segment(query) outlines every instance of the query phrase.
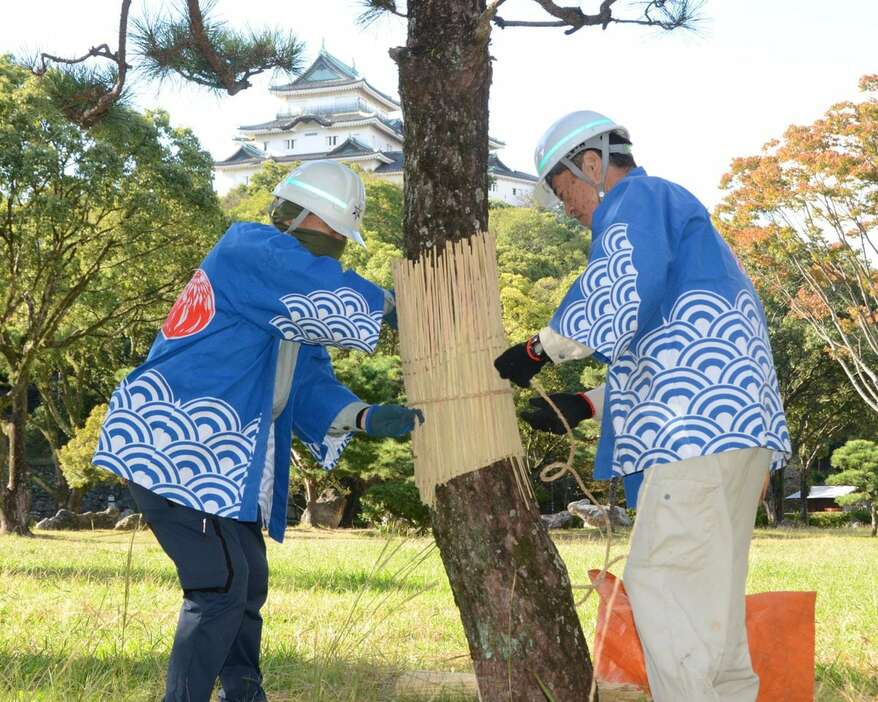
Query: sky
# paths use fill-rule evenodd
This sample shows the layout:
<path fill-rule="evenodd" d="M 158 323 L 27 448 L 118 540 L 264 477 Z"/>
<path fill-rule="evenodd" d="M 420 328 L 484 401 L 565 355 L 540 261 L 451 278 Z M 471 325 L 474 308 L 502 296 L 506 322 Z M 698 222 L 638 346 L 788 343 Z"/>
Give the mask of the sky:
<path fill-rule="evenodd" d="M 869 0 L 703 0 L 702 21 L 695 32 L 670 32 L 620 25 L 606 29 L 586 28 L 568 37 L 559 29 L 494 28 L 491 51 L 495 59 L 491 103 L 491 134 L 508 144 L 499 156 L 510 167 L 534 173 L 532 152 L 543 130 L 564 113 L 582 108 L 602 112 L 630 130 L 638 162 L 650 172 L 684 185 L 711 208 L 723 197 L 718 183 L 734 157 L 757 153 L 765 142 L 781 136 L 787 125 L 811 123 L 835 102 L 858 98 L 858 77 L 878 71 L 875 31 L 878 26 L 878 2 Z M 387 49 L 405 44 L 404 21 L 387 17 L 364 29 L 355 23 L 362 6 L 355 0 L 216 0 L 218 16 L 235 26 L 278 27 L 290 30 L 306 44 L 309 63 L 324 42 L 327 50 L 357 68 L 376 88 L 397 96 L 398 76 Z M 0 52 L 24 55 L 42 50 L 58 55 L 76 55 L 103 41 L 116 46 L 120 0 L 40 0 L 36 2 L 1 0 Z M 138 77 L 132 84 L 136 107 L 167 109 L 175 124 L 191 128 L 217 160 L 234 152 L 236 126 L 272 119 L 280 104 L 267 93 L 267 86 L 284 78 L 265 76 L 255 79 L 253 87 L 235 96 L 217 96 L 190 84 L 155 84 Z M 539 19 L 545 17 L 533 0 L 506 0 L 501 13 L 507 19 Z M 134 0 L 132 15 L 167 10 L 175 0 Z M 581 2 L 585 11 L 595 11 L 599 0 Z"/>

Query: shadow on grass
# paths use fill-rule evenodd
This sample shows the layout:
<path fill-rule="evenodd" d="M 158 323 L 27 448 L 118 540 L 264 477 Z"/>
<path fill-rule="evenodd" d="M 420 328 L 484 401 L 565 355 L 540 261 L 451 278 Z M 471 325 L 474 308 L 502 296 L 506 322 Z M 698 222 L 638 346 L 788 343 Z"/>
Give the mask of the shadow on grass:
<path fill-rule="evenodd" d="M 870 538 L 868 529 L 820 528 L 816 527 L 800 528 L 775 528 L 759 527 L 754 532 L 753 540 L 796 540 L 811 539 L 819 537 Z"/>
<path fill-rule="evenodd" d="M 30 567 L 22 565 L 0 565 L 0 573 L 7 576 L 22 576 L 48 584 L 67 583 L 75 579 L 85 579 L 105 584 L 113 580 L 118 580 L 121 588 L 126 576 L 126 572 L 124 556 L 120 556 L 120 563 L 118 567 L 94 565 L 83 566 L 69 565 L 45 565 Z M 170 561 L 168 561 L 168 568 L 160 570 L 153 567 L 149 568 L 132 566 L 128 572 L 133 582 L 148 580 L 169 587 L 177 587 L 177 576 Z"/>
<path fill-rule="evenodd" d="M 73 700 L 121 699 L 130 702 L 156 702 L 162 698 L 168 655 L 156 653 L 133 658 L 99 657 L 73 652 L 68 654 L 26 653 L 0 650 L 0 699 L 35 700 L 42 702 L 66 702 Z M 330 660 L 304 657 L 297 652 L 275 649 L 263 655 L 261 663 L 266 691 L 273 702 L 394 702 L 399 699 L 394 688 L 401 671 L 399 667 L 384 662 L 337 658 Z M 459 695 L 430 696 L 432 702 L 471 702 L 472 698 Z"/>
<path fill-rule="evenodd" d="M 365 591 L 384 593 L 395 591 L 414 593 L 423 589 L 423 583 L 395 579 L 392 573 L 371 573 L 365 570 L 357 571 L 334 571 L 318 572 L 301 570 L 289 571 L 278 569 L 270 573 L 270 589 L 283 591 L 314 590 L 337 594 Z M 119 567 L 96 565 L 81 566 L 71 565 L 43 565 L 32 567 L 21 565 L 0 565 L 0 574 L 27 578 L 48 585 L 67 583 L 78 578 L 107 584 L 115 580 L 122 588 L 126 574 L 124 560 L 121 556 Z M 164 568 L 132 566 L 129 572 L 133 583 L 148 581 L 170 589 L 178 589 L 178 580 L 170 559 Z"/>
<path fill-rule="evenodd" d="M 850 666 L 836 663 L 824 663 L 818 662 L 816 666 L 816 676 L 819 692 L 815 698 L 818 702 L 827 702 L 856 700 L 871 701 L 878 700 L 878 671 L 867 671 Z"/>
<path fill-rule="evenodd" d="M 395 592 L 415 593 L 424 589 L 424 584 L 400 579 L 389 573 L 373 573 L 366 570 L 348 571 L 314 571 L 277 569 L 270 574 L 270 589 L 275 590 L 293 591 L 302 590 L 318 590 L 336 594 L 368 591 L 382 593 Z"/>

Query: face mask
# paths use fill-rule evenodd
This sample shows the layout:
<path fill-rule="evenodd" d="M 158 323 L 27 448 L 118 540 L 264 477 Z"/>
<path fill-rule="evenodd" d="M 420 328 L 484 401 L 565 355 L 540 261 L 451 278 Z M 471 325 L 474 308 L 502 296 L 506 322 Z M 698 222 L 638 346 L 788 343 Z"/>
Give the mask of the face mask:
<path fill-rule="evenodd" d="M 340 258 L 347 244 L 347 238 L 337 239 L 317 231 L 298 229 L 290 233 L 310 252 L 316 256 L 327 256 L 337 260 Z"/>

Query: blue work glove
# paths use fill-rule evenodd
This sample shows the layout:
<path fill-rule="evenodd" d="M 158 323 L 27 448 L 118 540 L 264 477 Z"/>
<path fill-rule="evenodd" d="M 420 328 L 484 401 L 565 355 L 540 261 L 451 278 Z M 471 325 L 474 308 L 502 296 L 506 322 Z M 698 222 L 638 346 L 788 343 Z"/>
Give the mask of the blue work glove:
<path fill-rule="evenodd" d="M 398 331 L 398 322 L 396 305 L 395 294 L 395 290 L 393 289 L 388 290 L 389 296 L 388 301 L 390 302 L 391 306 L 390 310 L 386 312 L 383 317 L 383 321 L 394 331 Z"/>
<path fill-rule="evenodd" d="M 383 320 L 389 327 L 395 331 L 398 331 L 398 325 L 397 310 L 395 305 L 391 310 L 384 315 Z"/>
<path fill-rule="evenodd" d="M 373 405 L 361 411 L 357 418 L 357 426 L 370 436 L 375 437 L 391 437 L 398 438 L 406 436 L 414 430 L 416 419 L 421 426 L 425 422 L 423 412 L 418 409 L 413 409 L 399 405 L 385 404 L 381 405 Z"/>

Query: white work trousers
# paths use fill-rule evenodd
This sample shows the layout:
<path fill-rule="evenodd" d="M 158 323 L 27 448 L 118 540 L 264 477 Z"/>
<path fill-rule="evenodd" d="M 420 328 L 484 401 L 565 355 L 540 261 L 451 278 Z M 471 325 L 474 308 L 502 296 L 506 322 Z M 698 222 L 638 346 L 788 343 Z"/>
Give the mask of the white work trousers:
<path fill-rule="evenodd" d="M 748 566 L 748 554 L 758 503 L 771 460 L 771 451 L 757 448 L 736 450 L 653 467 L 647 472 L 638 497 L 636 522 L 623 578 L 644 652 L 654 702 L 755 702 L 760 683 L 751 666 L 745 620 L 745 588 Z"/>

